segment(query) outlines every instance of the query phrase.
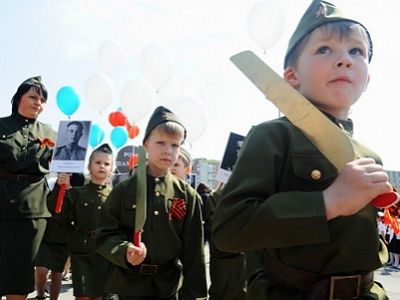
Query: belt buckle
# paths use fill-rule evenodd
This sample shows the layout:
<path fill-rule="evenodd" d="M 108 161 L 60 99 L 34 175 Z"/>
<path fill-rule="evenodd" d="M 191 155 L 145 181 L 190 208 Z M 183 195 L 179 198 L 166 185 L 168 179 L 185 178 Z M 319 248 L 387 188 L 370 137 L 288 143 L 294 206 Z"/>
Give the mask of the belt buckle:
<path fill-rule="evenodd" d="M 141 274 L 148 275 L 152 275 L 156 274 L 158 269 L 158 265 L 142 264 L 140 266 L 139 273 Z"/>
<path fill-rule="evenodd" d="M 361 275 L 354 275 L 350 276 L 334 276 L 330 277 L 330 285 L 329 300 L 339 300 L 342 298 L 335 298 L 335 288 L 336 282 L 343 280 L 355 280 L 357 281 L 357 285 L 356 293 L 352 298 L 352 299 L 356 299 L 359 298 L 360 294 L 361 280 Z"/>
<path fill-rule="evenodd" d="M 24 174 L 17 174 L 16 179 L 17 182 L 27 182 L 28 180 L 28 175 Z"/>

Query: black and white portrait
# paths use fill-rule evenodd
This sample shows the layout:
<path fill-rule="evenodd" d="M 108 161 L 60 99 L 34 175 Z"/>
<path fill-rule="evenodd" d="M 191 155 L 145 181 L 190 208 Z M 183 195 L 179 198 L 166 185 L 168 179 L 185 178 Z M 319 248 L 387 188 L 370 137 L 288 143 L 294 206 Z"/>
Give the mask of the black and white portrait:
<path fill-rule="evenodd" d="M 50 166 L 50 172 L 84 173 L 86 155 L 88 147 L 89 137 L 91 125 L 91 121 L 86 121 L 70 120 L 68 121 L 60 121 L 58 130 L 57 139 Z"/>
<path fill-rule="evenodd" d="M 72 121 L 66 122 L 62 121 L 60 124 L 57 140 L 56 147 L 54 151 L 53 160 L 85 160 L 87 150 L 88 140 L 88 135 L 90 127 L 90 122 L 88 125 L 88 121 Z"/>

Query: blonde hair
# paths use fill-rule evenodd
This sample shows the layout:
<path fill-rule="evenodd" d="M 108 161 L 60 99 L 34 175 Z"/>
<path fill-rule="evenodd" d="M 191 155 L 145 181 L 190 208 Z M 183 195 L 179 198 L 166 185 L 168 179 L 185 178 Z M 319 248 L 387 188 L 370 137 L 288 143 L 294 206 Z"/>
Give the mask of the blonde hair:
<path fill-rule="evenodd" d="M 181 143 L 183 143 L 185 134 L 185 130 L 182 125 L 179 124 L 175 122 L 166 121 L 168 122 L 164 122 L 156 126 L 152 131 L 154 131 L 156 129 L 163 133 L 167 135 L 181 140 Z"/>

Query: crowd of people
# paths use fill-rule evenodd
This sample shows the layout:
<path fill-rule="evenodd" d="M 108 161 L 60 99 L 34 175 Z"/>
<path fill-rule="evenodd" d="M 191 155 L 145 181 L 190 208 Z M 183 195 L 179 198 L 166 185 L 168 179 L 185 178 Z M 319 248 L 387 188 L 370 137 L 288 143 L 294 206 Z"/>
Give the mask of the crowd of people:
<path fill-rule="evenodd" d="M 387 263 L 399 269 L 399 236 L 385 230 L 380 239 L 377 229 L 377 208 L 369 203 L 377 195 L 394 192 L 377 154 L 352 139 L 356 157 L 339 170 L 321 153 L 312 136 L 306 136 L 284 116 L 253 127 L 246 137 L 228 182 L 214 191 L 202 183 L 195 189 L 186 181 L 191 165 L 191 156 L 183 147 L 187 134 L 185 124 L 168 108 L 160 106 L 155 109 L 146 127 L 143 144 L 147 159 L 144 169 L 140 159 L 138 169 L 114 186 L 110 185 L 114 159 L 111 147 L 104 143 L 92 152 L 89 159 L 90 178 L 84 183 L 79 175 L 60 173 L 51 192 L 47 180 L 53 150 L 64 160 L 73 152 L 77 159 L 82 159 L 77 143 L 54 150 L 55 131 L 37 119 L 47 103 L 47 91 L 40 77 L 32 77 L 22 83 L 13 97 L 11 115 L 0 119 L 0 270 L 0 295 L 9 300 L 25 300 L 36 287 L 38 299 L 44 299 L 48 273 L 51 272 L 50 299 L 58 299 L 62 274 L 69 256 L 71 260 L 73 292 L 77 300 L 99 300 L 116 294 L 120 300 L 285 299 L 388 299 L 384 289 L 374 278 L 374 271 Z M 284 79 L 315 106 L 348 137 L 352 137 L 353 125 L 348 115 L 352 106 L 366 89 L 370 78 L 368 66 L 373 54 L 372 39 L 366 27 L 329 1 L 313 0 L 304 14 L 290 40 L 284 63 Z M 211 286 L 207 287 L 204 245 L 208 241 L 210 245 L 210 272 Z M 82 127 L 72 121 L 66 128 L 75 142 L 82 134 Z M 59 194 L 66 188 L 62 207 L 58 212 Z"/>

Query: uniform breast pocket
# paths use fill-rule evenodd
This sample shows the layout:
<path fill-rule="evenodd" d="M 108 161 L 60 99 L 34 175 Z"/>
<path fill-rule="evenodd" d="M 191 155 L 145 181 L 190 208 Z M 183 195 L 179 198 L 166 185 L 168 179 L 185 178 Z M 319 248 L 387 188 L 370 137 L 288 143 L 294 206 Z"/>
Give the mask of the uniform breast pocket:
<path fill-rule="evenodd" d="M 337 171 L 335 168 L 326 158 L 319 154 L 302 154 L 298 155 L 294 155 L 292 159 L 292 163 L 293 171 L 295 178 L 294 183 L 300 186 L 294 187 L 303 190 L 315 190 L 315 187 L 323 188 L 329 186 L 337 176 Z"/>

